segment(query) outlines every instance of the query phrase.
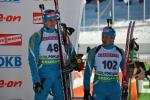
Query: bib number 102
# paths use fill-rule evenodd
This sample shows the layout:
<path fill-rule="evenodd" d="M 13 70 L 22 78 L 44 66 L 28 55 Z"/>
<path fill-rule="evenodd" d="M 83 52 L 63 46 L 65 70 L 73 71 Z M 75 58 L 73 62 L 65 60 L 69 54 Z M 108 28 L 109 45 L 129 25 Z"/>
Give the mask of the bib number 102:
<path fill-rule="evenodd" d="M 112 61 L 108 60 L 110 61 L 103 61 L 102 64 L 104 65 L 104 69 L 111 69 L 116 70 L 117 68 L 116 69 L 117 64 L 117 61 Z"/>
<path fill-rule="evenodd" d="M 54 44 L 49 44 L 47 50 L 47 51 L 54 52 L 52 51 L 57 52 L 58 52 L 58 44 L 56 43 Z"/>

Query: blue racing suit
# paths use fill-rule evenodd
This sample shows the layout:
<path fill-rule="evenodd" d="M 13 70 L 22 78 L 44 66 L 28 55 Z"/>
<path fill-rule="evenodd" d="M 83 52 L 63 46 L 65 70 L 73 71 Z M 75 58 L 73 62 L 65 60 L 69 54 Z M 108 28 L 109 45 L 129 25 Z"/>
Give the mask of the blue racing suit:
<path fill-rule="evenodd" d="M 64 100 L 63 90 L 61 82 L 60 63 L 59 49 L 58 42 L 58 35 L 55 29 L 49 29 L 45 27 L 43 27 L 39 32 L 35 32 L 30 38 L 29 43 L 29 51 L 28 58 L 31 71 L 33 84 L 36 83 L 41 83 L 43 87 L 42 91 L 38 93 L 35 93 L 35 100 L 46 100 L 48 96 L 50 90 L 52 91 L 54 100 Z M 65 47 L 65 50 L 68 55 L 73 56 L 75 55 L 75 51 L 71 44 Z"/>
<path fill-rule="evenodd" d="M 112 45 L 106 46 L 104 46 L 100 45 L 94 48 L 89 51 L 87 59 L 86 64 L 84 75 L 84 91 L 90 91 L 90 78 L 92 73 L 92 69 L 96 70 L 95 71 L 94 73 L 93 90 L 92 99 L 95 100 L 120 100 L 120 90 L 119 73 L 119 66 L 122 71 L 124 61 L 123 50 L 119 48 L 113 44 Z"/>

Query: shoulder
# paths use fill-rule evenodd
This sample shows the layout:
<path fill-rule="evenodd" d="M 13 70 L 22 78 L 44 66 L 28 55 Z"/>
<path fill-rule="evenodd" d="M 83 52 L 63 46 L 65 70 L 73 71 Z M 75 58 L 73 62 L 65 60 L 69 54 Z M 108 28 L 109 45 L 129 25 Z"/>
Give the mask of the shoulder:
<path fill-rule="evenodd" d="M 91 50 L 90 49 L 88 54 L 91 55 L 89 56 L 96 54 L 101 47 L 101 45 L 100 45 L 98 46 L 97 46 L 93 48 Z"/>
<path fill-rule="evenodd" d="M 116 49 L 116 51 L 117 49 L 122 56 L 124 54 L 124 50 L 121 48 L 115 45 Z"/>
<path fill-rule="evenodd" d="M 33 33 L 30 38 L 30 40 L 36 39 L 37 40 L 40 36 L 40 31 L 36 31 L 38 32 Z"/>

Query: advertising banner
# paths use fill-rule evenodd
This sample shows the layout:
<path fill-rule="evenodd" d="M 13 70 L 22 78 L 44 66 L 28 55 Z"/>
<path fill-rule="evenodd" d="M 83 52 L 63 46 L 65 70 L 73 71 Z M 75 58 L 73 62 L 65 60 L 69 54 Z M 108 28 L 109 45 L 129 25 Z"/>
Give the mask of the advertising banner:
<path fill-rule="evenodd" d="M 35 32 L 39 31 L 43 25 L 41 24 L 42 22 L 42 18 L 40 14 L 39 4 L 43 4 L 45 5 L 45 9 L 55 9 L 53 0 L 0 0 L 0 99 L 3 100 L 33 100 L 34 97 L 33 86 L 31 78 L 31 74 L 28 62 L 28 42 L 31 35 Z M 78 40 L 80 29 L 80 25 L 82 14 L 82 10 L 84 6 L 84 0 L 57 0 L 59 1 L 61 21 L 62 23 L 66 23 L 68 27 L 72 27 L 76 30 L 75 31 L 71 37 L 71 41 L 76 49 L 77 51 Z"/>

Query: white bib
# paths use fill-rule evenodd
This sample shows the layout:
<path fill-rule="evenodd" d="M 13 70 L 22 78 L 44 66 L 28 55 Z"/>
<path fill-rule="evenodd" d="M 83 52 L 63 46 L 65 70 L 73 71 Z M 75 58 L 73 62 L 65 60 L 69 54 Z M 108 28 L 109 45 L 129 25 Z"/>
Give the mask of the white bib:
<path fill-rule="evenodd" d="M 55 64 L 59 63 L 60 58 L 59 53 L 59 52 L 58 37 L 56 32 L 50 33 L 44 32 L 43 35 L 42 40 L 40 44 L 40 47 L 39 56 L 40 54 L 39 58 L 41 62 L 41 63 L 46 64 Z"/>
<path fill-rule="evenodd" d="M 120 53 L 116 48 L 117 47 L 111 48 L 113 49 L 108 50 L 102 47 L 101 47 L 99 51 L 97 53 L 95 57 L 95 71 L 99 79 L 103 78 L 101 79 L 104 80 L 112 80 L 116 79 L 113 77 L 116 76 L 118 78 L 119 69 L 122 58 L 121 54 Z"/>

